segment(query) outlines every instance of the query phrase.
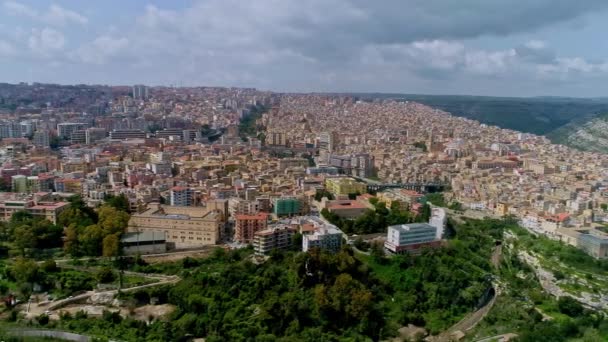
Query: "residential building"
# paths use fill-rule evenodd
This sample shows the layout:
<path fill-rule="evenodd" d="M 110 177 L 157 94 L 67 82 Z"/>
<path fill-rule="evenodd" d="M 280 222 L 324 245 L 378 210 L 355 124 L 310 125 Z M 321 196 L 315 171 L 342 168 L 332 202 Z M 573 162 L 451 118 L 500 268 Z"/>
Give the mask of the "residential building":
<path fill-rule="evenodd" d="M 147 86 L 143 85 L 134 85 L 132 88 L 133 98 L 137 100 L 144 100 L 148 99 L 149 95 L 149 89 Z"/>
<path fill-rule="evenodd" d="M 327 190 L 335 195 L 363 194 L 367 192 L 367 187 L 365 183 L 359 182 L 352 178 L 346 177 L 335 177 L 333 178 L 327 178 L 325 181 L 325 186 Z"/>
<path fill-rule="evenodd" d="M 280 217 L 283 216 L 290 216 L 297 215 L 302 213 L 303 206 L 301 200 L 295 197 L 281 197 L 279 198 L 275 198 L 273 202 L 273 211 L 275 215 Z"/>
<path fill-rule="evenodd" d="M 56 225 L 58 217 L 62 211 L 69 207 L 69 203 L 65 202 L 37 202 L 29 200 L 6 200 L 1 202 L 0 203 L 0 220 L 9 221 L 12 216 L 15 212 L 24 211 L 30 214 L 34 217 L 48 220 Z"/>
<path fill-rule="evenodd" d="M 288 225 L 277 225 L 254 233 L 253 245 L 255 253 L 259 255 L 265 255 L 276 249 L 286 249 L 292 246 L 293 241 L 292 236 L 296 233 L 296 229 Z"/>
<path fill-rule="evenodd" d="M 235 232 L 234 241 L 241 243 L 250 243 L 253 241 L 254 235 L 256 232 L 264 230 L 267 228 L 268 220 L 268 213 L 259 213 L 254 215 L 244 215 L 242 214 L 236 215 Z"/>
<path fill-rule="evenodd" d="M 46 148 L 50 146 L 50 142 L 49 133 L 48 131 L 35 131 L 33 135 L 33 144 L 38 147 L 41 147 Z"/>
<path fill-rule="evenodd" d="M 170 194 L 170 204 L 173 206 L 192 206 L 194 203 L 194 190 L 188 187 L 184 187 L 176 186 L 171 189 Z"/>
<path fill-rule="evenodd" d="M 333 225 L 326 224 L 324 225 L 315 227 L 312 233 L 305 234 L 303 237 L 302 248 L 304 252 L 307 252 L 314 248 L 316 248 L 333 253 L 338 253 L 342 246 L 343 232 Z"/>

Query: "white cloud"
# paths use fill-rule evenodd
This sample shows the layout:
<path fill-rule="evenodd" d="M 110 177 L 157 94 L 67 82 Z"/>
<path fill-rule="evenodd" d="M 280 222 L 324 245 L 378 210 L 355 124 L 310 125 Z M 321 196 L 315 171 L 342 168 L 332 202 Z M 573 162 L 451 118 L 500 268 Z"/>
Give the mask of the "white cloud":
<path fill-rule="evenodd" d="M 546 42 L 545 42 L 541 40 L 530 40 L 523 45 L 529 49 L 538 50 L 546 48 Z"/>
<path fill-rule="evenodd" d="M 66 9 L 57 5 L 52 4 L 49 9 L 43 16 L 44 20 L 49 23 L 57 25 L 62 26 L 72 23 L 83 25 L 88 23 L 88 18 L 74 11 Z"/>
<path fill-rule="evenodd" d="M 115 38 L 108 36 L 100 36 L 91 42 L 82 46 L 70 54 L 72 58 L 87 64 L 96 64 L 100 65 L 106 63 L 109 58 L 125 53 L 130 41 L 126 37 Z"/>
<path fill-rule="evenodd" d="M 66 41 L 65 37 L 62 33 L 51 28 L 46 27 L 41 30 L 37 29 L 32 29 L 30 36 L 28 40 L 28 45 L 30 49 L 36 54 L 44 57 L 48 57 L 60 51 L 64 48 Z"/>
<path fill-rule="evenodd" d="M 479 74 L 491 75 L 505 72 L 515 63 L 517 62 L 517 54 L 514 48 L 502 51 L 486 51 L 480 50 L 467 52 L 465 57 L 466 69 L 472 72 Z"/>
<path fill-rule="evenodd" d="M 42 12 L 21 3 L 10 0 L 3 3 L 3 7 L 8 15 L 26 17 L 35 21 L 54 26 L 65 26 L 69 24 L 78 24 L 83 25 L 88 23 L 88 18 L 74 11 L 67 9 L 55 4 L 50 5 L 46 11 Z"/>

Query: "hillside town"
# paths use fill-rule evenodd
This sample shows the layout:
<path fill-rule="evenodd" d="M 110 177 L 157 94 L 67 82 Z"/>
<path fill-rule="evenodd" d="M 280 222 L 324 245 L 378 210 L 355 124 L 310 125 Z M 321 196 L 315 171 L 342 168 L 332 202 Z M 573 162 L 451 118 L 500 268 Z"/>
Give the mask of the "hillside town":
<path fill-rule="evenodd" d="M 235 248 L 253 244 L 256 254 L 268 254 L 274 249 L 298 247 L 305 251 L 313 247 L 337 251 L 344 241 L 354 241 L 358 233 L 382 244 L 386 254 L 440 247 L 448 212 L 457 211 L 472 217 L 515 217 L 524 228 L 579 248 L 596 258 L 608 258 L 608 212 L 607 156 L 551 144 L 546 138 L 482 124 L 413 102 L 389 100 L 364 101 L 354 96 L 310 94 L 281 94 L 241 88 L 210 88 L 67 86 L 42 84 L 0 85 L 0 145 L 0 219 L 7 221 L 20 210 L 56 223 L 61 212 L 69 207 L 68 199 L 77 194 L 90 208 L 100 206 L 107 197 L 125 196 L 131 215 L 122 246 L 131 253 L 153 253 L 218 245 Z M 368 214 L 385 210 L 403 213 L 403 219 L 391 221 L 376 229 L 345 230 L 346 222 L 363 221 Z M 429 203 L 426 194 L 441 191 L 445 203 Z"/>

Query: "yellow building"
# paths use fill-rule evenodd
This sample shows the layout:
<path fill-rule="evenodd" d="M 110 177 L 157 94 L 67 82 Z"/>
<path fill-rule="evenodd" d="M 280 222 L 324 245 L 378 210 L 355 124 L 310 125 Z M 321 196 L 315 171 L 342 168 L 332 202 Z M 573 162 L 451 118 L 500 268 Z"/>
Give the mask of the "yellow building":
<path fill-rule="evenodd" d="M 506 203 L 500 202 L 496 204 L 495 212 L 497 216 L 504 216 L 508 214 L 509 205 Z"/>
<path fill-rule="evenodd" d="M 151 205 L 148 210 L 131 216 L 128 229 L 129 232 L 161 232 L 165 234 L 166 241 L 175 248 L 185 248 L 216 244 L 221 240 L 226 214 L 225 202 L 219 203 L 213 203 L 205 207 L 185 207 L 156 205 Z"/>
<path fill-rule="evenodd" d="M 325 186 L 327 190 L 337 196 L 343 195 L 354 194 L 354 193 L 363 194 L 367 192 L 367 187 L 365 183 L 359 182 L 352 178 L 346 177 L 340 177 L 336 178 L 327 178 L 325 181 Z"/>

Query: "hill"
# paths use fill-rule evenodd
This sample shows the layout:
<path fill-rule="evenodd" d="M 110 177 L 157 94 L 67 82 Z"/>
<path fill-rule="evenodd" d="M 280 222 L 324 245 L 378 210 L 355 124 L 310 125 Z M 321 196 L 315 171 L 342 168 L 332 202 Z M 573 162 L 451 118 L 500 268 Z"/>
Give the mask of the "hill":
<path fill-rule="evenodd" d="M 368 99 L 381 98 L 408 101 L 414 101 L 449 112 L 454 115 L 476 120 L 487 124 L 534 134 L 547 135 L 558 129 L 574 122 L 585 122 L 594 118 L 599 113 L 608 112 L 608 99 L 602 98 L 537 97 L 527 98 L 445 95 L 388 94 L 352 94 L 362 99 Z"/>

